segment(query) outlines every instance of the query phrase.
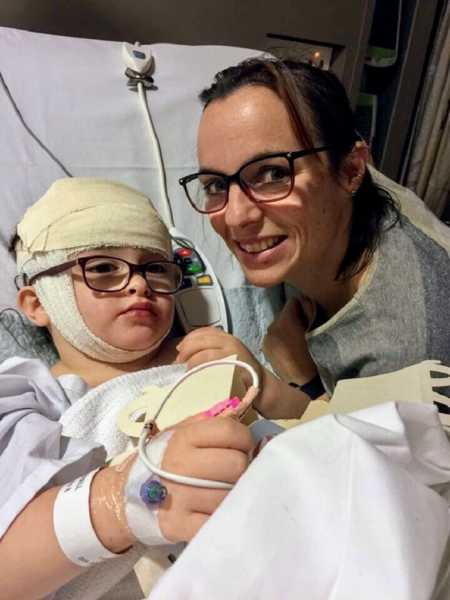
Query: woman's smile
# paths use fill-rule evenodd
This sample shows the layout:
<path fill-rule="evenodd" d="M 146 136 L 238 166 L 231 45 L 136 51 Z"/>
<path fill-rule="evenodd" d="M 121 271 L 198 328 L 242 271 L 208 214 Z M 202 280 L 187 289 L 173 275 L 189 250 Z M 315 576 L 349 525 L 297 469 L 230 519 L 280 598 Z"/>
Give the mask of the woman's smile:
<path fill-rule="evenodd" d="M 259 254 L 275 247 L 282 243 L 286 236 L 273 236 L 255 240 L 244 242 L 246 241 L 236 241 L 239 248 L 244 252 L 251 254 Z"/>
<path fill-rule="evenodd" d="M 278 263 L 287 257 L 288 249 L 288 237 L 285 235 L 281 236 L 274 236 L 252 241 L 251 242 L 235 241 L 233 250 L 235 254 L 245 270 L 247 270 L 247 275 L 250 276 L 249 270 L 255 269 L 258 270 L 263 268 L 266 269 Z"/>

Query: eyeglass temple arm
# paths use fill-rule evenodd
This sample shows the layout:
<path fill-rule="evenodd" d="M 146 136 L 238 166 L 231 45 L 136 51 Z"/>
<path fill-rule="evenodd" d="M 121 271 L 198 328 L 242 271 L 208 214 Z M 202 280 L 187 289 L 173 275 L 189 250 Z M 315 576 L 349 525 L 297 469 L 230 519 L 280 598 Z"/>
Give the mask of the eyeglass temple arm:
<path fill-rule="evenodd" d="M 40 272 L 34 275 L 28 279 L 27 275 L 22 275 L 23 279 L 25 285 L 32 285 L 37 278 L 41 276 L 50 275 L 55 275 L 60 273 L 76 265 L 79 261 L 76 259 L 50 268 Z"/>

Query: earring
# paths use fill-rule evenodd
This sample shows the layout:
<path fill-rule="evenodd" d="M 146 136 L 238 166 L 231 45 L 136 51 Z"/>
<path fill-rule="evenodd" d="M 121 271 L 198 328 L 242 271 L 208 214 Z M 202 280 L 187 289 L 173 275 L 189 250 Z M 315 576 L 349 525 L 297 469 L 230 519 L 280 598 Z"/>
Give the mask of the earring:
<path fill-rule="evenodd" d="M 353 190 L 352 191 L 351 193 L 352 197 L 355 197 L 360 187 L 362 178 L 363 178 L 363 173 L 359 173 L 355 178 L 357 188 Z"/>

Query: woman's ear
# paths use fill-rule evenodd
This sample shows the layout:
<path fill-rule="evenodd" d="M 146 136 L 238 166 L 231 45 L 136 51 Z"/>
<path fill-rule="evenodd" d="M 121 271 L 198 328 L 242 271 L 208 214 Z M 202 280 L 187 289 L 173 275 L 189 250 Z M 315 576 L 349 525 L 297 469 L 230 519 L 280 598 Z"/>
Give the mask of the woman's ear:
<path fill-rule="evenodd" d="M 31 286 L 25 286 L 19 290 L 17 298 L 17 304 L 20 309 L 34 325 L 41 327 L 48 327 L 50 324 L 50 320 L 37 295 L 35 289 Z"/>
<path fill-rule="evenodd" d="M 367 145 L 364 141 L 357 141 L 352 150 L 343 161 L 339 176 L 341 184 L 350 194 L 356 193 L 362 183 L 369 159 L 369 149 Z"/>

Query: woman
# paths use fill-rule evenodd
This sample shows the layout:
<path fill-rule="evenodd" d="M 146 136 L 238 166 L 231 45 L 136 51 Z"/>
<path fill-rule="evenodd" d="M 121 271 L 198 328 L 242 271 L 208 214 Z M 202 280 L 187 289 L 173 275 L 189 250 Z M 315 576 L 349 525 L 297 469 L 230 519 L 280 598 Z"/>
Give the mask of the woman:
<path fill-rule="evenodd" d="M 276 370 L 285 379 L 300 388 L 295 410 L 287 411 L 272 398 L 258 406 L 266 416 L 299 416 L 306 397 L 314 398 L 322 393 L 315 377 L 316 368 L 327 393 L 331 393 L 339 379 L 380 374 L 431 358 L 450 364 L 450 262 L 447 250 L 399 212 L 390 195 L 375 185 L 367 166 L 368 150 L 356 131 L 353 115 L 344 89 L 333 74 L 298 62 L 267 59 L 252 59 L 218 73 L 212 86 L 199 95 L 205 106 L 198 134 L 199 172 L 180 179 L 193 208 L 207 214 L 214 229 L 225 241 L 239 261 L 249 282 L 264 288 L 287 282 L 297 290 L 297 300 L 289 303 L 267 334 L 264 349 Z M 224 333 L 211 331 L 190 333 L 180 345 L 180 359 L 192 365 L 230 352 L 233 346 L 248 359 L 248 351 Z"/>

